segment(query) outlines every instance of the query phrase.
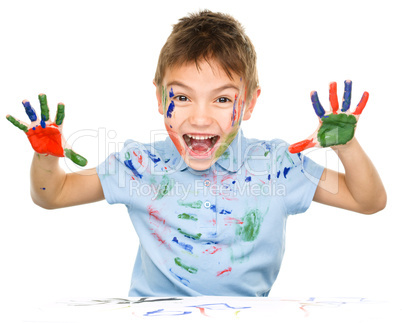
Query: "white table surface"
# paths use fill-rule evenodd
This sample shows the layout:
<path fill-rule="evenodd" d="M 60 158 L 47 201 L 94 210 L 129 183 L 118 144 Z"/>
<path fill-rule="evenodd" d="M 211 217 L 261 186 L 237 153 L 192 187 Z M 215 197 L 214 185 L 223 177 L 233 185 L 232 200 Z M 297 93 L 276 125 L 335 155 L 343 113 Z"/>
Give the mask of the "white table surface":
<path fill-rule="evenodd" d="M 323 322 L 354 322 L 379 322 L 383 323 L 402 322 L 402 306 L 398 302 L 375 300 L 356 297 L 317 297 L 295 298 L 254 298 L 232 297 L 206 297 L 148 298 L 102 298 L 68 299 L 48 302 L 31 307 L 23 313 L 23 322 L 27 323 L 40 322 L 53 323 L 111 322 L 116 323 L 148 320 L 168 322 L 184 321 L 189 322 L 209 320 L 219 321 L 223 319 L 227 320 L 261 322 Z"/>

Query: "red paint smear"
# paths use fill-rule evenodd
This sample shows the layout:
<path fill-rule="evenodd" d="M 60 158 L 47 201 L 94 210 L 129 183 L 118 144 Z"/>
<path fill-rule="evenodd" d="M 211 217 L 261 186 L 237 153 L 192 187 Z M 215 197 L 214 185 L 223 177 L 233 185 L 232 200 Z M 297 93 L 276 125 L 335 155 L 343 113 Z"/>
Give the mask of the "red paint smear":
<path fill-rule="evenodd" d="M 315 145 L 315 143 L 313 143 L 313 139 L 309 139 L 311 140 L 306 140 L 293 144 L 288 147 L 289 152 L 293 154 L 296 153 L 298 153 L 308 148 L 314 147 Z"/>
<path fill-rule="evenodd" d="M 141 154 L 138 158 L 138 156 L 133 150 L 133 154 L 137 157 L 137 161 L 142 165 L 140 166 L 143 166 L 142 161 L 143 161 L 142 156 Z"/>
<path fill-rule="evenodd" d="M 32 127 L 26 134 L 32 146 L 35 151 L 41 154 L 45 154 L 54 156 L 59 157 L 64 157 L 64 150 L 62 146 L 61 139 L 61 134 L 56 123 L 47 124 L 45 129 L 38 125 L 34 131 Z"/>
<path fill-rule="evenodd" d="M 233 175 L 224 175 L 221 180 L 221 184 L 222 183 L 228 179 L 233 179 Z"/>
<path fill-rule="evenodd" d="M 203 316 L 207 316 L 208 318 L 208 315 L 206 315 L 205 310 L 205 308 L 200 307 L 196 307 L 200 310 L 200 312 Z"/>
<path fill-rule="evenodd" d="M 368 92 L 364 92 L 362 97 L 358 105 L 357 105 L 356 109 L 353 113 L 353 115 L 360 115 L 365 107 L 367 103 L 369 97 L 369 93 Z"/>
<path fill-rule="evenodd" d="M 215 254 L 217 252 L 222 250 L 222 248 L 218 248 L 214 246 L 213 247 L 208 249 L 203 252 L 203 253 L 207 253 L 206 252 L 210 254 Z"/>
<path fill-rule="evenodd" d="M 231 217 L 228 216 L 224 218 L 224 220 L 232 224 L 233 223 L 239 224 L 243 224 L 244 222 L 238 219 Z"/>
<path fill-rule="evenodd" d="M 158 241 L 162 243 L 160 244 L 165 244 L 166 242 L 157 232 L 153 232 L 152 235 L 157 238 Z"/>
<path fill-rule="evenodd" d="M 229 273 L 233 270 L 232 269 L 230 266 L 229 268 L 217 273 L 217 277 L 223 275 L 221 274 Z"/>
<path fill-rule="evenodd" d="M 161 218 L 160 215 L 159 211 L 154 209 L 150 206 L 148 206 L 148 212 L 150 216 L 151 217 L 157 220 L 157 221 L 162 223 L 165 224 L 165 219 Z"/>
<path fill-rule="evenodd" d="M 337 112 L 339 108 L 339 104 L 337 94 L 337 83 L 335 82 L 331 82 L 330 85 L 329 94 L 329 98 L 333 114 L 337 114 Z"/>

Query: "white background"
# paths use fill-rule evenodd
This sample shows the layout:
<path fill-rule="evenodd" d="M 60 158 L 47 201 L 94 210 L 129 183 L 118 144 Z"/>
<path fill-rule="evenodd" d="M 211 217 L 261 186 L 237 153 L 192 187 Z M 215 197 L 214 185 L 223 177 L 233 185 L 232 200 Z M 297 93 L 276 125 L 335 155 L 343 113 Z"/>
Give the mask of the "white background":
<path fill-rule="evenodd" d="M 104 297 L 126 297 L 128 292 L 138 241 L 124 206 L 110 206 L 104 201 L 95 204 L 50 211 L 44 210 L 32 203 L 29 191 L 29 175 L 32 150 L 25 136 L 4 118 L 7 113 L 28 121 L 20 102 L 26 98 L 39 111 L 37 95 L 42 92 L 47 94 L 52 116 L 59 101 L 66 103 L 65 135 L 76 150 L 90 160 L 87 168 L 94 167 L 128 138 L 148 142 L 150 130 L 164 129 L 162 116 L 158 114 L 153 79 L 159 52 L 171 30 L 171 25 L 187 13 L 206 8 L 231 14 L 243 24 L 257 51 L 260 82 L 262 93 L 251 120 L 243 123 L 245 136 L 263 139 L 281 138 L 291 143 L 302 140 L 315 130 L 317 121 L 309 97 L 310 90 L 317 90 L 324 108 L 328 108 L 328 82 L 337 81 L 341 99 L 344 79 L 353 80 L 352 106 L 356 105 L 365 89 L 370 93 L 369 102 L 359 122 L 355 135 L 378 169 L 388 192 L 388 204 L 386 209 L 374 215 L 363 215 L 314 203 L 306 213 L 290 217 L 287 230 L 287 247 L 281 271 L 270 295 L 274 297 L 332 296 L 365 297 L 379 299 L 396 299 L 402 286 L 400 275 L 402 271 L 401 251 L 400 186 L 400 124 L 399 119 L 402 63 L 401 36 L 402 26 L 398 1 L 188 1 L 3 1 L 0 6 L 0 90 L 1 174 L 0 239 L 1 257 L 0 294 L 7 300 L 52 299 L 87 296 Z M 314 160 L 336 169 L 343 170 L 330 150 L 307 152 Z M 60 164 L 67 171 L 78 170 L 71 162 L 62 160 Z"/>

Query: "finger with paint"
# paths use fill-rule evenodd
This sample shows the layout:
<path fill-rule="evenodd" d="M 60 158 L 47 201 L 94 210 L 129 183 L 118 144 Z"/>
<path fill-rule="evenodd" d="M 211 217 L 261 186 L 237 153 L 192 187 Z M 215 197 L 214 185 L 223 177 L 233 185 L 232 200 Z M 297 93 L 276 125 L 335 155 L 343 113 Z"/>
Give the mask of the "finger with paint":
<path fill-rule="evenodd" d="M 352 114 L 349 110 L 350 109 L 352 82 L 348 79 L 345 83 L 344 97 L 343 98 L 342 107 L 339 111 L 339 105 L 337 95 L 337 86 L 335 82 L 331 82 L 329 88 L 329 99 L 332 113 L 327 114 L 321 104 L 316 91 L 311 92 L 311 99 L 315 113 L 319 118 L 319 126 L 315 132 L 305 140 L 296 143 L 289 146 L 288 150 L 292 153 L 298 153 L 308 148 L 315 147 L 327 147 L 347 144 L 354 136 L 355 128 L 359 117 L 366 105 L 369 96 L 368 92 L 364 92 L 361 100 Z"/>
<path fill-rule="evenodd" d="M 46 95 L 40 93 L 39 98 L 41 109 L 41 120 L 39 124 L 37 116 L 29 101 L 25 100 L 22 103 L 28 116 L 31 121 L 30 125 L 16 119 L 10 115 L 6 117 L 12 124 L 24 132 L 27 136 L 33 148 L 37 153 L 59 157 L 67 157 L 79 166 L 84 166 L 88 163 L 86 159 L 72 150 L 67 144 L 61 132 L 61 128 L 65 114 L 65 107 L 63 103 L 59 103 L 54 123 L 49 120 L 49 110 Z"/>

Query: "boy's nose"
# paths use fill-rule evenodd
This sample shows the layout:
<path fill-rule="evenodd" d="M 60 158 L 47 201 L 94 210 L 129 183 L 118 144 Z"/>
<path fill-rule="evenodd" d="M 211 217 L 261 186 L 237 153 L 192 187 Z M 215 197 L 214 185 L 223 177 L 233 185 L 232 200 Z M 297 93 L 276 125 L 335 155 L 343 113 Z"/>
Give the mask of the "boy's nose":
<path fill-rule="evenodd" d="M 201 127 L 204 126 L 208 126 L 212 124 L 213 120 L 212 111 L 209 110 L 208 107 L 204 106 L 194 106 L 189 117 L 189 121 L 192 125 Z"/>

